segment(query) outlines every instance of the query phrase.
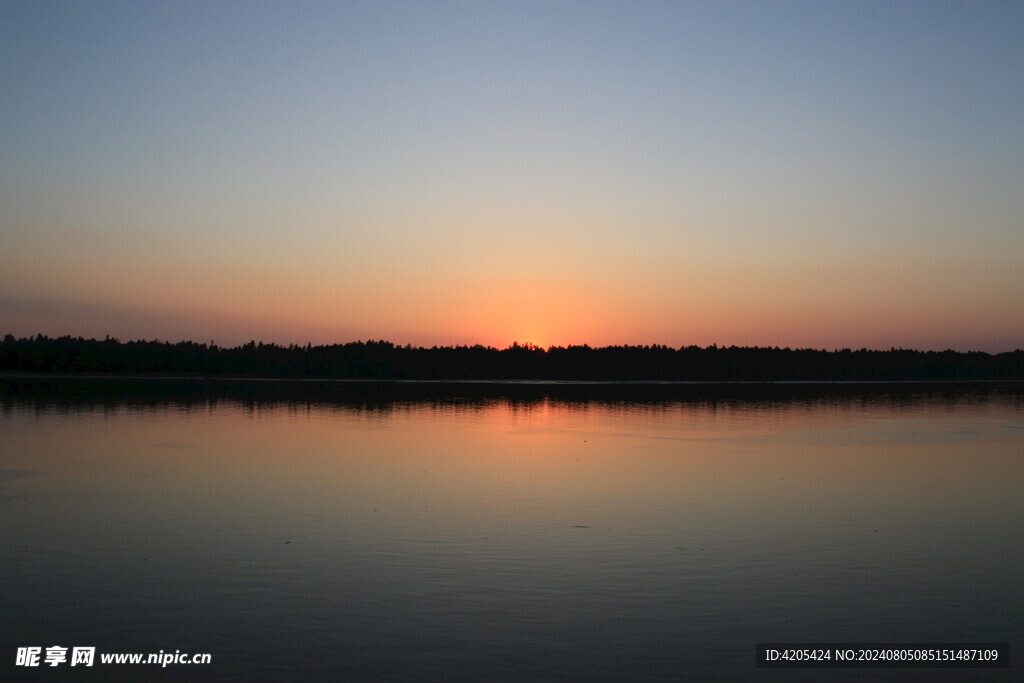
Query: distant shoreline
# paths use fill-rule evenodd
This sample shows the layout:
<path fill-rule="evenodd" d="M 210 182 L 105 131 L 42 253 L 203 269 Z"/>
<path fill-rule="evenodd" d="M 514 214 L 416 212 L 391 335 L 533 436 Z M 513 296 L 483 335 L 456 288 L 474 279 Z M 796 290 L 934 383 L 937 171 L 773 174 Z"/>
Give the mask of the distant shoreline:
<path fill-rule="evenodd" d="M 586 345 L 548 348 L 514 344 L 504 349 L 480 346 L 426 347 L 399 346 L 381 339 L 320 346 L 285 346 L 253 342 L 232 348 L 193 342 L 128 341 L 41 336 L 17 339 L 7 334 L 0 345 L 0 372 L 139 377 L 204 377 L 313 380 L 457 382 L 587 382 L 591 383 L 652 382 L 718 383 L 725 382 L 876 382 L 1024 380 L 1024 349 L 992 355 L 982 352 L 846 349 L 826 350 L 767 347 L 672 347 L 661 345 L 592 347 Z"/>

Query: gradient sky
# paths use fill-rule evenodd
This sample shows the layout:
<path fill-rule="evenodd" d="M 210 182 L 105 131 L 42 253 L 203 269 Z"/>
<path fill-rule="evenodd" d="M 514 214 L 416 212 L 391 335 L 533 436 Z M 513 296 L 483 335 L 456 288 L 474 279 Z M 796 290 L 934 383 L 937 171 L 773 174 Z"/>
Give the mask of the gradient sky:
<path fill-rule="evenodd" d="M 1024 347 L 1024 8 L 1021 2 L 284 2 L 3 2 L 0 11 L 0 333 L 78 336 L 313 343 L 385 338 L 401 344 L 638 343 L 1005 350 Z"/>

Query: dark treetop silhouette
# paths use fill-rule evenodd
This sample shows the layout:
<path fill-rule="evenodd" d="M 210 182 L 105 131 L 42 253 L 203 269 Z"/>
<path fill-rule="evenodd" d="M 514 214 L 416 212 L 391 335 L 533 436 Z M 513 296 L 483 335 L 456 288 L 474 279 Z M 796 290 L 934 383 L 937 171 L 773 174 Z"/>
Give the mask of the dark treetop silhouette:
<path fill-rule="evenodd" d="M 0 370 L 20 372 L 181 374 L 305 378 L 610 380 L 738 381 L 793 380 L 907 380 L 1024 379 L 1024 350 L 993 354 L 981 352 L 845 349 L 835 351 L 762 347 L 672 347 L 661 345 L 591 347 L 587 345 L 543 348 L 515 343 L 504 349 L 481 346 L 412 347 L 372 340 L 320 346 L 250 343 L 230 348 L 194 342 L 128 341 L 38 336 L 19 339 L 8 333 L 0 344 Z"/>

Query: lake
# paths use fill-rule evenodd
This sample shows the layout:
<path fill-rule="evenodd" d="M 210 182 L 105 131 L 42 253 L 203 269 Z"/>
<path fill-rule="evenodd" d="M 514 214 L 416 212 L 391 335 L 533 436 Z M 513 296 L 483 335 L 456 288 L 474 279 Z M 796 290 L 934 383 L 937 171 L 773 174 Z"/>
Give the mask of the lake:
<path fill-rule="evenodd" d="M 119 381 L 0 378 L 0 600 L 1 678 L 32 680 L 673 681 L 791 680 L 1020 680 L 1024 665 L 1024 389 L 1023 385 L 618 385 Z M 1010 642 L 1011 669 L 766 670 L 753 667 L 756 642 Z M 121 665 L 16 667 L 17 647 L 95 646 L 97 653 L 211 653 L 209 665 Z"/>

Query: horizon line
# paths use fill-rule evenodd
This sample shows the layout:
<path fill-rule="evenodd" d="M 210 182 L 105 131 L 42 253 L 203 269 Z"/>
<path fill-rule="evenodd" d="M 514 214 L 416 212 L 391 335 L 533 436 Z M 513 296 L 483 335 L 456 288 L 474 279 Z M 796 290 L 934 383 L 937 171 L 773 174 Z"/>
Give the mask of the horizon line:
<path fill-rule="evenodd" d="M 795 346 L 726 345 L 715 342 L 709 345 L 685 344 L 675 346 L 658 342 L 643 344 L 610 344 L 595 346 L 588 343 L 540 346 L 529 341 L 514 340 L 504 348 L 478 342 L 468 343 L 421 345 L 396 343 L 384 338 L 372 338 L 314 344 L 310 340 L 305 343 L 291 342 L 286 344 L 278 342 L 253 339 L 233 345 L 219 345 L 212 338 L 208 343 L 184 338 L 177 341 L 155 337 L 151 339 L 141 338 L 132 338 L 122 341 L 119 337 L 107 335 L 102 339 L 69 334 L 52 336 L 41 333 L 20 337 L 8 332 L 3 335 L 3 343 L 37 341 L 41 338 L 47 340 L 58 341 L 63 339 L 98 343 L 111 342 L 122 344 L 140 343 L 151 344 L 192 344 L 203 347 L 230 350 L 251 346 L 275 346 L 281 348 L 323 348 L 338 346 L 378 344 L 401 350 L 483 349 L 500 352 L 519 349 L 544 352 L 555 350 L 584 350 L 624 349 L 681 351 L 688 350 L 726 350 L 730 349 L 751 350 L 788 351 L 793 352 L 808 351 L 829 353 L 858 352 L 882 353 L 901 352 L 931 353 L 982 354 L 992 356 L 1022 352 L 1024 347 L 995 352 L 974 349 L 962 351 L 948 347 L 944 349 L 926 349 L 898 346 L 886 348 L 870 347 L 829 347 Z"/>

